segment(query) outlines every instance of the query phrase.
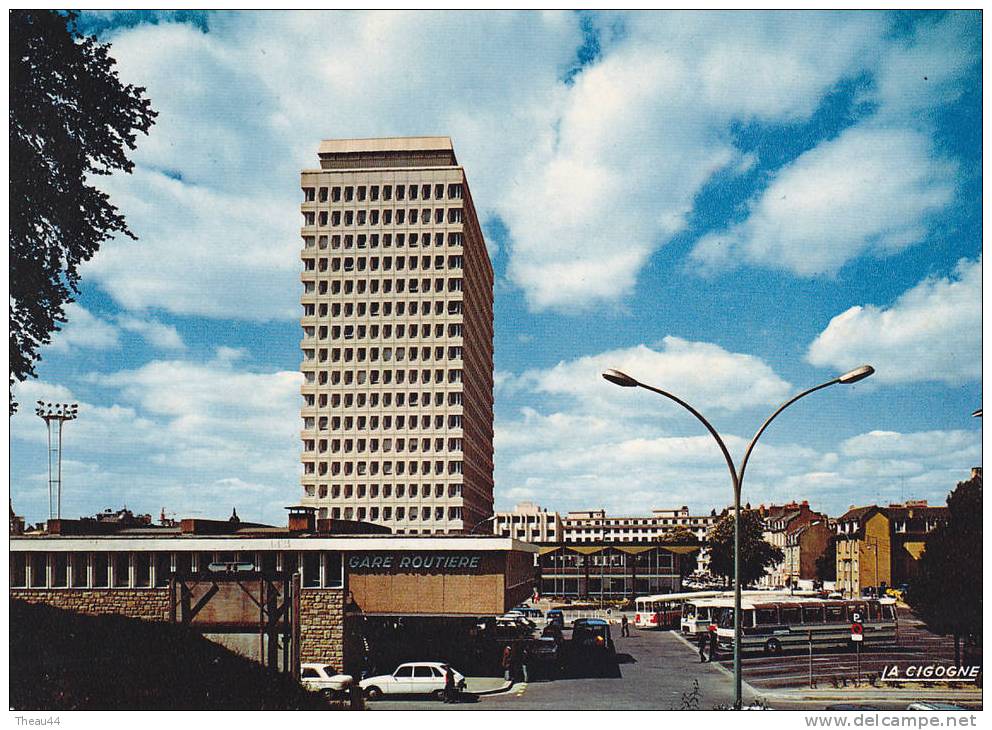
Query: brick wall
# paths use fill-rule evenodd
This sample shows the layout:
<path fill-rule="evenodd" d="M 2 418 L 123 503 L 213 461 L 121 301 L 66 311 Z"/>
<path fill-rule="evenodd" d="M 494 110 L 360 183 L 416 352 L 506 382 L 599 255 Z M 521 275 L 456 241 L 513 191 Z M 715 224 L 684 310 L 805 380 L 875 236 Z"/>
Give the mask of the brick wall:
<path fill-rule="evenodd" d="M 169 589 L 161 589 L 117 589 L 107 590 L 79 589 L 10 589 L 10 597 L 29 603 L 44 603 L 62 609 L 88 615 L 113 614 L 134 618 L 157 621 L 167 621 L 169 617 Z"/>
<path fill-rule="evenodd" d="M 315 662 L 326 662 L 340 669 L 344 666 L 344 591 L 337 589 L 303 589 L 300 593 L 300 663 Z"/>

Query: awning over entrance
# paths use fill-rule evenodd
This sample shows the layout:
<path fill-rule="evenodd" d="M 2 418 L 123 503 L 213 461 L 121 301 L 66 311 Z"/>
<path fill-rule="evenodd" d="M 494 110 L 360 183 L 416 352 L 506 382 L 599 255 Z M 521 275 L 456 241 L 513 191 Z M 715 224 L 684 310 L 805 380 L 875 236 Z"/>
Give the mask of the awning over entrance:
<path fill-rule="evenodd" d="M 675 554 L 683 555 L 684 554 L 689 554 L 701 550 L 700 546 L 661 546 L 666 550 Z"/>
<path fill-rule="evenodd" d="M 573 552 L 585 555 L 591 555 L 602 551 L 606 549 L 605 546 L 567 546 L 567 549 Z"/>
<path fill-rule="evenodd" d="M 623 546 L 625 547 L 616 547 L 615 549 L 621 552 L 633 555 L 640 554 L 652 550 L 654 546 L 633 546 L 629 547 Z"/>
<path fill-rule="evenodd" d="M 542 556 L 555 552 L 562 549 L 562 546 L 541 546 L 539 549 L 539 555 Z"/>

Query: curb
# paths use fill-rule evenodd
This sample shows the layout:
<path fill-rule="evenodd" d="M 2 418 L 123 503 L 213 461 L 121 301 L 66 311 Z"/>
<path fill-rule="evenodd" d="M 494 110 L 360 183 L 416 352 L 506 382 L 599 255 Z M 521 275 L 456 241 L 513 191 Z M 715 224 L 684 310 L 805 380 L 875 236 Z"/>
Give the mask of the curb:
<path fill-rule="evenodd" d="M 493 689 L 474 691 L 466 689 L 465 692 L 469 692 L 477 696 L 485 696 L 499 694 L 509 691 L 514 686 L 514 682 L 507 682 L 502 685 Z"/>

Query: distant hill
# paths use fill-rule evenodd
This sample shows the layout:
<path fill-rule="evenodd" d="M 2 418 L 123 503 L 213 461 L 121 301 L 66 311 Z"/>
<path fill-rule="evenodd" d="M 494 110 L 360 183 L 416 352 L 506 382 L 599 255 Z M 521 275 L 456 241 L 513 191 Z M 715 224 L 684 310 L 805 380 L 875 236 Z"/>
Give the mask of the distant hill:
<path fill-rule="evenodd" d="M 50 606 L 10 600 L 10 710 L 246 710 L 327 709 L 327 704 L 317 694 L 306 691 L 290 677 L 268 670 L 180 626 L 112 616 L 87 616 L 64 611 Z"/>

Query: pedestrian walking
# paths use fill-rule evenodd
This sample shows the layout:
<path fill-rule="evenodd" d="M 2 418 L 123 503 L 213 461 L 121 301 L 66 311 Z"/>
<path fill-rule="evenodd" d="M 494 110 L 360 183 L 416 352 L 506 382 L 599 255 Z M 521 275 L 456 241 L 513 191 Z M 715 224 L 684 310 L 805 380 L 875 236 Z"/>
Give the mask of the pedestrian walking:
<path fill-rule="evenodd" d="M 718 647 L 717 635 L 715 626 L 711 626 L 709 633 L 709 656 L 708 661 L 712 662 L 716 656 Z"/>
<path fill-rule="evenodd" d="M 526 643 L 522 646 L 520 658 L 523 682 L 526 684 L 529 680 L 528 665 L 530 651 L 529 650 L 529 645 Z"/>
<path fill-rule="evenodd" d="M 621 637 L 629 637 L 629 622 L 626 614 L 622 614 L 621 621 Z"/>
<path fill-rule="evenodd" d="M 447 665 L 445 668 L 445 677 L 444 700 L 445 703 L 453 703 L 457 701 L 457 691 L 455 681 L 454 672 L 451 666 Z"/>
<path fill-rule="evenodd" d="M 512 647 L 508 644 L 504 649 L 501 662 L 501 665 L 504 671 L 504 675 L 505 681 L 509 682 L 512 681 L 511 673 L 512 665 Z"/>

